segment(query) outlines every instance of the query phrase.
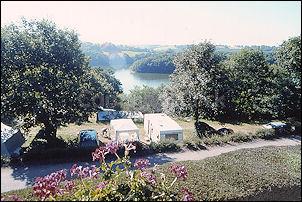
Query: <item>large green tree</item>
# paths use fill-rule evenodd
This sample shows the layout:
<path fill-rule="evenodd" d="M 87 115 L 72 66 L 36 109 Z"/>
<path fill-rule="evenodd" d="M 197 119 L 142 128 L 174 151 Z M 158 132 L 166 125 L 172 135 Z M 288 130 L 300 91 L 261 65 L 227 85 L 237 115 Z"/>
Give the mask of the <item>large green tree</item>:
<path fill-rule="evenodd" d="M 160 98 L 161 91 L 162 93 L 163 86 L 157 87 L 159 88 L 153 88 L 145 85 L 141 87 L 135 85 L 135 88 L 131 90 L 129 94 L 126 94 L 122 97 L 123 109 L 129 111 L 139 111 L 143 113 L 158 113 L 162 112 L 162 106 Z"/>
<path fill-rule="evenodd" d="M 297 36 L 289 39 L 283 42 L 281 46 L 277 49 L 276 54 L 277 66 L 275 66 L 276 71 L 275 80 L 277 96 L 275 98 L 275 104 L 277 108 L 278 113 L 280 117 L 294 117 L 301 120 L 301 57 L 301 36 Z"/>
<path fill-rule="evenodd" d="M 88 65 L 88 61 L 80 49 L 80 42 L 76 33 L 70 30 L 58 28 L 54 23 L 46 20 L 36 21 L 28 21 L 24 19 L 18 24 L 12 24 L 7 26 L 1 27 L 1 119 L 3 120 L 7 117 L 11 117 L 21 119 L 24 123 L 23 127 L 27 129 L 33 126 L 43 124 L 45 137 L 50 140 L 55 137 L 57 128 L 61 125 L 77 121 L 81 121 L 93 111 L 93 100 L 91 96 L 97 93 L 107 92 L 101 80 L 94 76 L 96 73 L 91 70 Z"/>
<path fill-rule="evenodd" d="M 219 98 L 223 96 L 223 92 L 221 90 L 222 81 L 226 79 L 220 67 L 221 57 L 215 53 L 215 46 L 208 42 L 204 42 L 197 45 L 193 45 L 188 48 L 184 52 L 180 53 L 174 58 L 175 70 L 170 77 L 170 84 L 166 87 L 162 96 L 163 100 L 163 108 L 165 112 L 172 115 L 185 116 L 193 116 L 196 122 L 202 117 L 212 118 L 217 114 L 220 103 Z"/>
<path fill-rule="evenodd" d="M 230 84 L 230 97 L 227 99 L 231 100 L 232 105 L 233 109 L 229 112 L 229 116 L 234 116 L 231 118 L 244 119 L 248 119 L 269 118 L 272 114 L 273 109 L 271 97 L 272 95 L 272 81 L 271 79 L 272 71 L 266 60 L 264 53 L 260 50 L 256 49 L 246 48 L 238 52 L 231 55 L 228 60 L 225 64 L 226 72 L 231 81 Z"/>

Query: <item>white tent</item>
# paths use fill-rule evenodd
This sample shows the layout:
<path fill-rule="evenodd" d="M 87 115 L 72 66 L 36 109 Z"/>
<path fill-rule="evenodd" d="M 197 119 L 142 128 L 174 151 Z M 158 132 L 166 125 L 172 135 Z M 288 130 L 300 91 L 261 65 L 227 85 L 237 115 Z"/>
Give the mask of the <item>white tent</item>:
<path fill-rule="evenodd" d="M 6 125 L 1 122 L 1 155 L 4 156 L 10 156 L 14 154 L 18 154 L 20 149 L 21 149 L 22 144 L 25 142 L 25 139 L 19 130 L 11 128 L 11 127 Z"/>
<path fill-rule="evenodd" d="M 182 141 L 183 139 L 183 129 L 178 125 L 176 121 L 175 121 L 165 114 L 163 113 L 157 113 L 153 114 L 145 114 L 144 117 L 144 128 L 150 140 L 156 142 L 167 139 L 178 141 Z"/>
<path fill-rule="evenodd" d="M 132 119 L 116 119 L 110 121 L 110 125 L 113 137 L 111 138 L 118 142 L 121 141 L 129 140 L 130 141 L 139 141 L 139 128 L 133 123 Z"/>

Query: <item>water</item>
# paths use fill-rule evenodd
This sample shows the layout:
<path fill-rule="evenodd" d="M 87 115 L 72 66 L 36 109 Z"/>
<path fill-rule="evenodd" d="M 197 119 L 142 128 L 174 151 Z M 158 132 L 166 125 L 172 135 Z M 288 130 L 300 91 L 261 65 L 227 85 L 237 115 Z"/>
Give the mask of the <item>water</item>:
<path fill-rule="evenodd" d="M 158 87 L 162 84 L 167 84 L 169 81 L 169 74 L 165 74 L 145 73 L 133 73 L 128 69 L 116 69 L 114 75 L 122 84 L 124 94 L 125 92 L 127 95 L 132 88 L 133 90 L 136 85 L 140 86 L 145 85 L 152 87 Z"/>

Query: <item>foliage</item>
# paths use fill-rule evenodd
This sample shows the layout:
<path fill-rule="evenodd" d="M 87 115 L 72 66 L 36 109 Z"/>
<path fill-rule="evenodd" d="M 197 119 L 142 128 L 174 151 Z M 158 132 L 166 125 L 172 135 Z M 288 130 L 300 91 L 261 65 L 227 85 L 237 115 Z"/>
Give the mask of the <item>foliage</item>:
<path fill-rule="evenodd" d="M 134 62 L 130 67 L 131 70 L 135 72 L 142 73 L 155 73 L 170 74 L 174 71 L 175 67 L 172 61 L 173 59 L 173 54 L 169 54 L 165 53 L 167 54 L 158 54 L 152 55 L 148 57 L 145 57 L 141 59 Z"/>
<path fill-rule="evenodd" d="M 121 146 L 114 142 L 110 142 L 105 146 L 96 149 L 92 154 L 93 159 L 100 162 L 100 167 L 92 166 L 83 167 L 74 164 L 70 170 L 70 176 L 77 180 L 66 180 L 67 174 L 67 170 L 60 170 L 44 177 L 40 177 L 36 178 L 33 188 L 33 195 L 41 200 L 77 200 L 81 201 L 86 200 L 120 200 L 124 201 L 151 200 L 155 201 L 170 200 L 175 200 L 181 194 L 173 191 L 173 187 L 176 181 L 185 181 L 188 177 L 188 172 L 184 166 L 176 164 L 172 164 L 169 169 L 175 176 L 173 182 L 168 182 L 163 173 L 156 173 L 155 168 L 150 171 L 146 169 L 150 164 L 148 160 L 144 159 L 137 159 L 133 167 L 129 159 L 129 151 L 135 150 L 135 146 L 131 143 L 124 143 L 125 153 L 124 158 L 120 158 L 117 152 Z M 193 195 L 187 188 L 183 192 L 183 199 L 187 201 L 194 200 Z M 113 154 L 118 158 L 114 161 L 108 162 L 104 161 L 107 154 Z"/>
<path fill-rule="evenodd" d="M 143 113 L 143 114 L 148 113 L 158 113 L 162 112 L 162 107 L 160 97 L 163 87 L 153 88 L 145 85 L 141 87 L 137 86 L 132 90 L 129 91 L 131 92 L 127 95 L 123 95 L 122 100 L 122 108 L 127 111 L 139 111 Z"/>
<path fill-rule="evenodd" d="M 150 143 L 150 149 L 157 153 L 168 152 L 176 152 L 181 150 L 181 149 L 180 145 L 174 142 L 174 141 L 164 140 L 166 141 L 161 141 L 157 143 L 153 142 Z"/>
<path fill-rule="evenodd" d="M 277 49 L 276 54 L 277 62 L 277 66 L 274 66 L 276 71 L 274 80 L 276 88 L 276 92 L 277 96 L 275 96 L 274 103 L 277 107 L 276 110 L 280 118 L 281 117 L 294 117 L 299 120 L 301 120 L 301 66 L 301 36 L 291 38 L 283 42 L 281 46 Z"/>
<path fill-rule="evenodd" d="M 24 129 L 28 129 L 32 126 L 43 124 L 45 129 L 46 138 L 51 142 L 56 133 L 57 127 L 66 123 L 79 122 L 86 120 L 89 114 L 95 111 L 96 107 L 92 96 L 96 96 L 103 92 L 111 93 L 116 90 L 113 88 L 109 89 L 103 86 L 109 86 L 113 84 L 106 84 L 112 81 L 112 77 L 107 74 L 100 73 L 90 69 L 87 60 L 80 49 L 80 44 L 77 34 L 72 31 L 59 29 L 55 24 L 46 20 L 36 21 L 28 21 L 24 19 L 20 24 L 12 24 L 1 28 L 1 119 L 7 117 L 12 117 L 22 120 Z M 103 79 L 97 78 L 94 75 L 102 75 Z"/>
<path fill-rule="evenodd" d="M 175 57 L 174 62 L 176 68 L 170 78 L 170 83 L 166 88 L 163 94 L 163 108 L 166 113 L 181 116 L 189 116 L 193 115 L 197 122 L 201 116 L 210 117 L 216 113 L 218 108 L 219 102 L 217 102 L 218 94 L 221 87 L 222 81 L 226 79 L 220 70 L 219 64 L 221 57 L 215 53 L 215 46 L 208 42 L 204 42 L 197 45 L 193 45 Z"/>
<path fill-rule="evenodd" d="M 236 117 L 240 119 L 248 120 L 253 119 L 257 119 L 271 116 L 273 110 L 271 96 L 272 92 L 271 71 L 266 61 L 264 54 L 260 50 L 250 49 L 244 49 L 230 56 L 229 60 L 225 62 L 226 69 L 228 76 L 231 80 L 230 84 L 231 87 L 226 95 L 226 99 L 229 100 L 230 105 L 225 108 L 225 116 L 232 117 Z"/>

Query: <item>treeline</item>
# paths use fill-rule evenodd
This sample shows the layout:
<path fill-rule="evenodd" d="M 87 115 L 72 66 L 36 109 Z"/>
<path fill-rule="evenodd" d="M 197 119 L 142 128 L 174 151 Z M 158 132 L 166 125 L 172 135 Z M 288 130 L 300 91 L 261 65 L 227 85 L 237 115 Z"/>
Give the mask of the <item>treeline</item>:
<path fill-rule="evenodd" d="M 169 54 L 165 53 L 167 54 L 157 54 L 140 59 L 134 62 L 130 67 L 130 68 L 133 72 L 142 73 L 155 73 L 170 74 L 174 71 L 175 67 L 173 63 L 173 59 L 174 55 L 173 54 Z"/>
<path fill-rule="evenodd" d="M 260 48 L 243 48 L 231 54 L 226 55 L 217 50 L 213 44 L 206 42 L 196 45 L 191 46 L 184 51 L 176 55 L 174 59 L 175 70 L 170 77 L 170 82 L 167 86 L 156 89 L 150 89 L 150 87 L 136 88 L 127 96 L 124 99 L 122 106 L 133 110 L 138 109 L 147 113 L 160 112 L 164 112 L 170 115 L 183 117 L 192 116 L 197 120 L 203 118 L 225 121 L 237 121 L 260 120 L 293 118 L 301 121 L 301 36 L 289 39 L 276 49 L 272 55 L 274 63 L 269 62 L 267 54 L 263 52 Z"/>

